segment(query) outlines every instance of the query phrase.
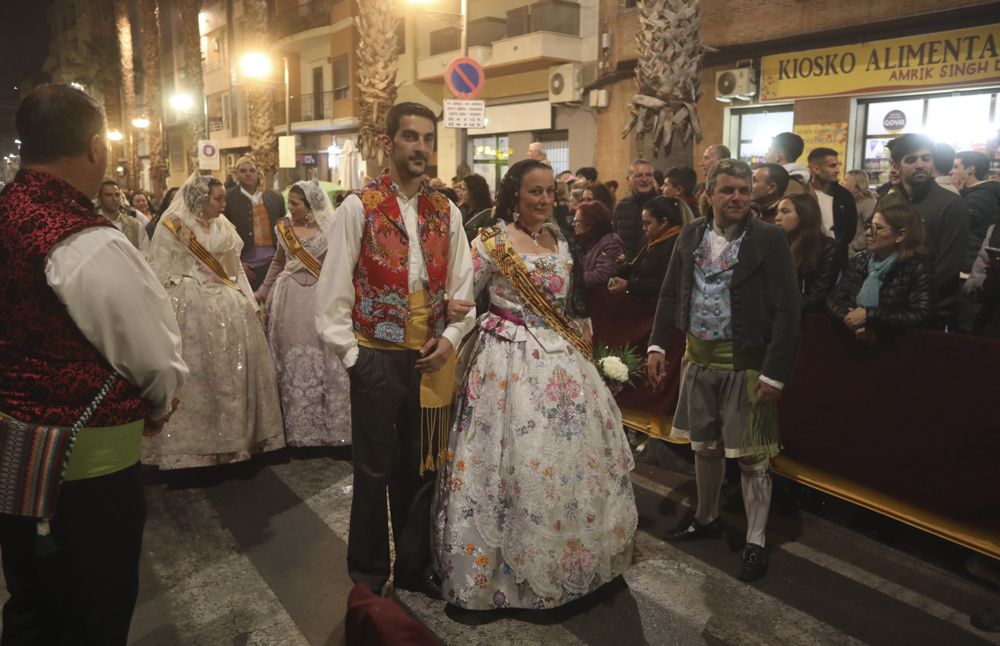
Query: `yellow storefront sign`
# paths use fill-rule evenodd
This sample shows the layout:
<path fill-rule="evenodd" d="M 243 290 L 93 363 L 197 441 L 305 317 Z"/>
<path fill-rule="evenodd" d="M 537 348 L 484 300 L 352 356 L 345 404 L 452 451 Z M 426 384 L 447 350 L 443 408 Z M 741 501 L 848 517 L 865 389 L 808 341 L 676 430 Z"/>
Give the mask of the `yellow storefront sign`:
<path fill-rule="evenodd" d="M 830 48 L 812 50 L 762 57 L 760 101 L 796 98 L 893 92 L 917 88 L 978 84 L 1000 81 L 1000 23 L 979 27 Z"/>

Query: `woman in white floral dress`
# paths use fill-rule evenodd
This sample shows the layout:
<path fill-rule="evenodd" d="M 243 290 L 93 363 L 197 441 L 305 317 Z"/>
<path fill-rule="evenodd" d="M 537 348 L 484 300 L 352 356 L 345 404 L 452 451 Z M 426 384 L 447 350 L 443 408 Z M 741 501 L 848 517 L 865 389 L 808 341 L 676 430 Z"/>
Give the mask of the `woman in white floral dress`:
<path fill-rule="evenodd" d="M 465 362 L 445 464 L 439 472 L 434 507 L 433 553 L 444 599 L 466 609 L 555 607 L 581 597 L 621 574 L 630 565 L 637 514 L 629 472 L 634 467 L 618 407 L 589 357 L 589 328 L 577 270 L 568 243 L 549 221 L 555 197 L 552 169 L 531 159 L 513 165 L 501 184 L 496 215 L 507 224 L 483 232 L 472 244 L 476 294 L 487 288 L 491 306 L 460 353 Z"/>
<path fill-rule="evenodd" d="M 277 224 L 274 234 L 279 246 L 266 278 L 256 293 L 257 300 L 266 304 L 268 338 L 273 356 L 284 415 L 286 439 L 289 446 L 345 445 L 351 443 L 350 381 L 342 362 L 320 339 L 315 326 L 315 304 L 318 275 L 327 251 L 326 230 L 333 216 L 333 209 L 328 197 L 317 180 L 296 182 L 290 189 L 288 199 L 289 215 Z"/>

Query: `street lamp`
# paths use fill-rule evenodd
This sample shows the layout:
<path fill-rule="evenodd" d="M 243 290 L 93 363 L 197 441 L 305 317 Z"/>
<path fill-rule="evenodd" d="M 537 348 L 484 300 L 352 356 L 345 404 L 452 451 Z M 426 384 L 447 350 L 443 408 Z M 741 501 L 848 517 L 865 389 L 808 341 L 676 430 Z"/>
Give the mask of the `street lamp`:
<path fill-rule="evenodd" d="M 149 127 L 151 123 L 149 119 L 145 117 L 137 117 L 132 120 L 132 126 L 139 129 L 145 129 Z"/>
<path fill-rule="evenodd" d="M 184 112 L 190 111 L 194 105 L 194 99 L 188 94 L 179 93 L 172 96 L 171 97 L 169 102 L 171 107 L 177 111 Z"/>
<path fill-rule="evenodd" d="M 265 53 L 259 52 L 247 52 L 240 60 L 240 69 L 244 75 L 250 78 L 263 79 L 270 77 L 272 69 L 272 63 L 270 58 Z"/>

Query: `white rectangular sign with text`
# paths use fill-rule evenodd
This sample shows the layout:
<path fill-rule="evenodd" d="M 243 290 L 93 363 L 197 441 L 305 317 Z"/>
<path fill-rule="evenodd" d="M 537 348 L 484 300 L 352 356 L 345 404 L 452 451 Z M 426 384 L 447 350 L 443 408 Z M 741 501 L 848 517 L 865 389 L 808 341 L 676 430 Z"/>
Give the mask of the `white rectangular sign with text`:
<path fill-rule="evenodd" d="M 444 114 L 445 126 L 451 128 L 483 128 L 485 124 L 485 101 L 478 100 L 445 99 L 444 104 Z"/>

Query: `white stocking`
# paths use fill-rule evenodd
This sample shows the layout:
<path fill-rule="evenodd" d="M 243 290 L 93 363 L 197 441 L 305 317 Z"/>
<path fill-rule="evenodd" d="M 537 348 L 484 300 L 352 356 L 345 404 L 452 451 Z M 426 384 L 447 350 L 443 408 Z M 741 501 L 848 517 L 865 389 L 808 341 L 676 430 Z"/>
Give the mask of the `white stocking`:
<path fill-rule="evenodd" d="M 739 458 L 741 471 L 741 485 L 747 522 L 747 543 L 752 543 L 763 547 L 765 543 L 765 531 L 769 513 L 772 485 L 768 459 L 758 455 L 752 455 Z"/>
<path fill-rule="evenodd" d="M 698 449 L 695 453 L 695 467 L 697 494 L 698 498 L 695 518 L 698 523 L 704 525 L 719 517 L 719 501 L 724 474 L 725 460 L 723 449 L 719 447 Z"/>

